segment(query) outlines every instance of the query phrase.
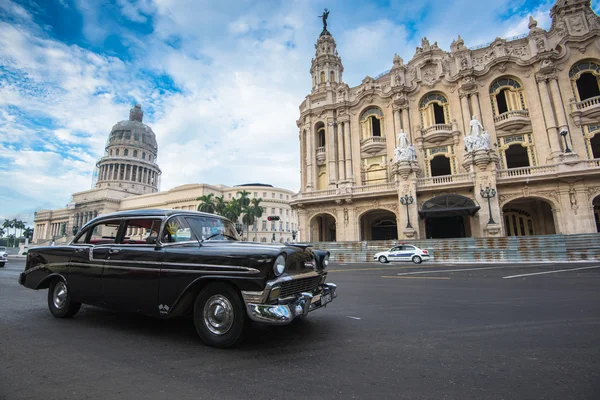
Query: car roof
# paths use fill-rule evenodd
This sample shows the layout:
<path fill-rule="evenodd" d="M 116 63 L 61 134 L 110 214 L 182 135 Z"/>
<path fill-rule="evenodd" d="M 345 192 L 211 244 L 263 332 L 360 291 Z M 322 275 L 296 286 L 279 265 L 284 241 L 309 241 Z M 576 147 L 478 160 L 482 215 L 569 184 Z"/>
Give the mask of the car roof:
<path fill-rule="evenodd" d="M 148 209 L 146 210 L 138 210 L 120 211 L 107 214 L 103 214 L 94 219 L 94 221 L 98 221 L 106 219 L 134 217 L 162 217 L 174 215 L 180 215 L 201 216 L 229 220 L 219 215 L 202 212 L 185 210 L 169 209 Z"/>

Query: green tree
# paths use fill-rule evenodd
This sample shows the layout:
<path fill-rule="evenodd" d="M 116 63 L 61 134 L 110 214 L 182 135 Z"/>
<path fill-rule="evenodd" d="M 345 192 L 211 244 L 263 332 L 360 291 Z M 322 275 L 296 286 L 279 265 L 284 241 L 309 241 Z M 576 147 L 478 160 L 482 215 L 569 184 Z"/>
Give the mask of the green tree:
<path fill-rule="evenodd" d="M 224 196 L 217 196 L 214 198 L 214 202 L 215 214 L 217 214 L 223 216 L 223 214 L 227 205 L 227 204 L 224 199 Z"/>
<path fill-rule="evenodd" d="M 241 196 L 239 197 L 240 205 L 243 207 L 247 207 L 250 203 L 250 197 L 249 199 L 250 192 L 249 192 L 245 190 L 241 190 L 243 191 L 239 191 L 238 190 L 237 195 Z"/>
<path fill-rule="evenodd" d="M 252 210 L 251 206 L 245 206 L 243 209 L 243 214 L 242 221 L 245 226 L 246 224 L 247 233 L 246 240 L 249 241 L 249 227 L 254 224 L 255 220 L 255 217 Z"/>
<path fill-rule="evenodd" d="M 31 240 L 33 236 L 34 231 L 33 228 L 30 227 L 26 227 L 23 232 L 23 233 L 25 237 L 30 239 Z"/>
<path fill-rule="evenodd" d="M 18 220 L 15 225 L 16 229 L 20 230 L 19 231 L 19 235 L 16 237 L 21 237 L 22 235 L 22 230 L 25 229 L 26 226 L 24 221 Z"/>
<path fill-rule="evenodd" d="M 241 213 L 241 210 L 238 199 L 232 199 L 232 201 L 226 204 L 226 206 L 223 212 L 223 216 L 228 219 L 232 221 L 234 224 L 238 222 L 239 217 Z"/>
<path fill-rule="evenodd" d="M 262 202 L 262 198 L 255 198 L 251 200 L 251 205 L 250 203 L 249 209 L 253 216 L 255 221 L 262 217 L 263 213 L 263 207 L 259 204 Z"/>
<path fill-rule="evenodd" d="M 9 229 L 14 227 L 13 222 L 14 221 L 7 219 L 5 219 L 2 225 L 2 227 L 6 229 L 6 230 L 9 235 L 7 241 L 7 246 L 10 247 L 11 247 L 10 242 L 8 239 L 11 237 Z"/>
<path fill-rule="evenodd" d="M 0 237 L 3 237 L 6 232 L 4 228 L 0 228 Z"/>
<path fill-rule="evenodd" d="M 19 221 L 15 218 L 11 221 L 12 226 L 14 229 L 14 235 L 16 238 L 16 233 L 18 226 Z"/>
<path fill-rule="evenodd" d="M 201 196 L 197 198 L 197 201 L 200 201 L 197 210 L 200 211 L 208 213 L 214 213 L 215 211 L 215 205 L 213 201 L 213 197 L 214 195 L 215 194 L 211 193 L 210 194 Z"/>

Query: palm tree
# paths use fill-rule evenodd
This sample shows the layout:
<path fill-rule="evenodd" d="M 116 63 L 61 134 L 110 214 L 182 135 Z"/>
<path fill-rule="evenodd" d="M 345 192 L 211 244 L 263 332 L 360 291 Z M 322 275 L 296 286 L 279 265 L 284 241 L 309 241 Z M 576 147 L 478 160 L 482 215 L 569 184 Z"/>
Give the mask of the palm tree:
<path fill-rule="evenodd" d="M 239 199 L 242 207 L 245 207 L 249 205 L 250 203 L 250 197 L 249 199 L 250 192 L 249 192 L 245 190 L 241 190 L 243 191 L 238 191 L 237 194 L 240 195 Z"/>
<path fill-rule="evenodd" d="M 200 201 L 200 205 L 199 203 L 197 210 L 200 211 L 210 213 L 214 213 L 215 211 L 215 206 L 213 202 L 213 197 L 214 195 L 215 194 L 211 193 L 207 195 L 203 195 L 197 198 L 197 201 Z"/>
<path fill-rule="evenodd" d="M 15 225 L 17 230 L 18 228 L 20 233 L 17 237 L 21 237 L 22 235 L 22 230 L 25 229 L 26 226 L 24 221 L 18 220 Z"/>
<path fill-rule="evenodd" d="M 214 202 L 215 214 L 221 215 L 222 216 L 227 205 L 227 204 L 224 199 L 224 196 L 219 196 L 214 198 Z"/>
<path fill-rule="evenodd" d="M 12 226 L 14 229 L 14 235 L 16 238 L 16 233 L 18 226 L 19 221 L 15 218 L 11 221 Z"/>
<path fill-rule="evenodd" d="M 247 234 L 246 239 L 247 241 L 249 238 L 249 227 L 254 224 L 255 218 L 254 214 L 253 214 L 251 206 L 245 206 L 243 209 L 244 217 L 243 215 L 242 221 L 246 226 L 247 230 Z"/>
<path fill-rule="evenodd" d="M 10 236 L 10 234 L 9 229 L 13 227 L 13 221 L 8 219 L 5 219 L 2 225 L 2 227 L 6 229 L 9 234 L 9 238 Z M 8 245 L 9 247 L 11 246 L 9 245 Z M 8 244 L 8 241 L 7 242 Z"/>
<path fill-rule="evenodd" d="M 24 229 L 23 233 L 26 238 L 28 238 L 32 239 L 34 230 L 30 227 L 28 227 Z"/>
<path fill-rule="evenodd" d="M 262 198 L 255 198 L 251 200 L 251 204 L 249 207 L 252 214 L 255 220 L 258 220 L 263 214 L 263 207 L 259 205 L 261 204 Z"/>
<path fill-rule="evenodd" d="M 239 202 L 237 199 L 233 199 L 231 202 L 227 203 L 225 208 L 223 212 L 223 216 L 228 219 L 231 220 L 234 224 L 238 221 L 240 214 L 240 209 Z"/>

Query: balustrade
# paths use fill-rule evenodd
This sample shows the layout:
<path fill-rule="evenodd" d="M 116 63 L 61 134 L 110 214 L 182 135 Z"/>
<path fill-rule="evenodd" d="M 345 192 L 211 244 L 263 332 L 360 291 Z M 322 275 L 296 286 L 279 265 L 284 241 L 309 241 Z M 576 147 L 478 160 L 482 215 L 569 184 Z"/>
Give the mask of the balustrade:
<path fill-rule="evenodd" d="M 374 137 L 371 137 L 364 139 L 361 140 L 361 146 L 373 143 L 386 143 L 386 138 L 384 137 L 372 136 Z"/>
<path fill-rule="evenodd" d="M 426 135 L 437 132 L 451 132 L 452 130 L 452 125 L 450 124 L 434 124 L 422 130 L 424 136 L 425 135 Z"/>
<path fill-rule="evenodd" d="M 591 106 L 592 106 L 600 104 L 600 96 L 596 96 L 577 103 L 576 104 L 576 109 L 579 110 L 583 110 Z"/>
<path fill-rule="evenodd" d="M 529 111 L 527 110 L 511 110 L 494 117 L 494 120 L 496 123 L 508 120 L 509 119 L 517 117 L 520 118 L 529 118 Z"/>
<path fill-rule="evenodd" d="M 420 178 L 417 182 L 419 186 L 424 186 L 446 184 L 459 183 L 468 182 L 472 182 L 471 174 L 467 173 L 462 174 L 448 175 L 432 177 Z"/>

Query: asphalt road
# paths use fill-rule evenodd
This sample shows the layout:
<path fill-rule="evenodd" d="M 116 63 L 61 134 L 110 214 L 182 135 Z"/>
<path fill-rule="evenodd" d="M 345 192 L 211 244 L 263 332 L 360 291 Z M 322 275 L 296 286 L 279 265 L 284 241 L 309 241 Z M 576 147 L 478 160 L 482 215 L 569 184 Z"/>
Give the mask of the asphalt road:
<path fill-rule="evenodd" d="M 236 349 L 220 350 L 207 347 L 197 338 L 191 319 L 161 320 L 84 306 L 74 319 L 55 320 L 46 308 L 46 291 L 33 291 L 19 286 L 16 280 L 24 262 L 12 260 L 0 272 L 0 399 L 283 399 L 353 399 L 600 399 L 600 264 L 478 265 L 389 265 L 371 264 L 331 265 L 329 280 L 338 284 L 339 297 L 325 309 L 315 311 L 308 318 L 283 327 L 254 326 L 243 343 Z"/>

